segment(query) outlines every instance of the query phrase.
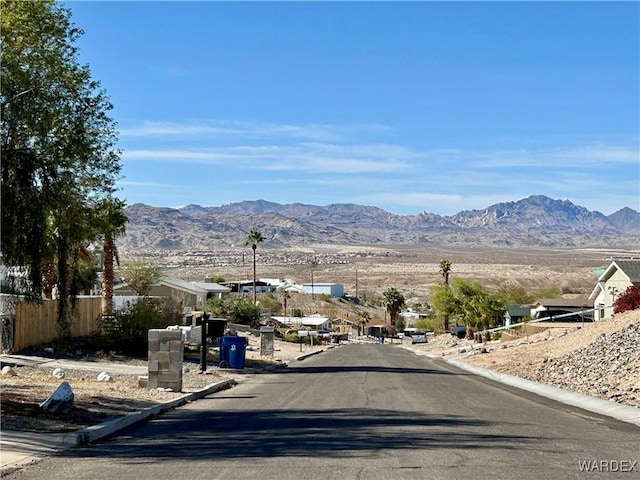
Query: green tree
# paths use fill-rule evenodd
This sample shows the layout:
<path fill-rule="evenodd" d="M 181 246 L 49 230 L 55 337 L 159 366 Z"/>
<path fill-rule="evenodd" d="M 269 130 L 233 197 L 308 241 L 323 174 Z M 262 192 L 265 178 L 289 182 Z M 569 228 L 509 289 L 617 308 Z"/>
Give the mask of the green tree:
<path fill-rule="evenodd" d="M 445 332 L 449 331 L 449 322 L 451 317 L 459 311 L 458 301 L 451 286 L 446 284 L 436 284 L 431 287 L 429 300 L 433 310 L 437 318 L 443 321 Z"/>
<path fill-rule="evenodd" d="M 396 319 L 397 315 L 405 304 L 405 298 L 397 289 L 393 287 L 389 287 L 383 294 L 383 305 L 389 314 L 390 318 L 390 323 L 393 328 L 396 324 Z"/>
<path fill-rule="evenodd" d="M 136 260 L 124 266 L 124 277 L 127 283 L 136 294 L 142 296 L 148 296 L 151 286 L 158 281 L 162 274 L 160 268 L 156 265 L 145 262 L 142 260 Z"/>
<path fill-rule="evenodd" d="M 256 228 L 252 228 L 249 233 L 245 242 L 245 246 L 251 245 L 252 250 L 253 254 L 253 300 L 255 305 L 257 292 L 256 289 L 256 252 L 258 244 L 263 242 L 265 240 L 260 230 Z"/>
<path fill-rule="evenodd" d="M 102 311 L 103 315 L 108 315 L 112 313 L 112 305 L 114 281 L 114 262 L 119 266 L 119 257 L 115 242 L 116 237 L 124 234 L 126 225 L 128 218 L 125 212 L 125 202 L 115 198 L 103 198 L 98 207 L 96 214 L 96 225 L 102 237 Z"/>
<path fill-rule="evenodd" d="M 530 304 L 537 298 L 532 294 L 527 292 L 526 289 L 515 281 L 506 281 L 501 283 L 496 292 L 496 295 L 506 304 Z"/>
<path fill-rule="evenodd" d="M 22 1 L 0 0 L 1 18 L 0 106 L 2 113 L 0 123 L 2 170 L 1 248 L 4 265 L 25 267 L 29 278 L 25 285 L 32 298 L 42 298 L 44 269 L 55 275 L 60 297 L 58 320 L 62 336 L 69 332 L 67 297 L 74 292 L 73 280 L 76 276 L 74 257 L 87 242 L 94 240 L 95 230 L 90 224 L 92 206 L 97 199 L 112 194 L 120 169 L 115 122 L 107 115 L 112 106 L 98 82 L 92 79 L 88 66 L 79 64 L 76 41 L 83 32 L 72 23 L 70 11 L 54 0 Z"/>
<path fill-rule="evenodd" d="M 474 329 L 482 328 L 486 330 L 490 328 L 490 324 L 500 319 L 506 310 L 503 301 L 496 295 L 489 294 L 483 285 L 478 282 L 456 278 L 450 286 L 444 285 L 435 285 L 431 290 L 430 303 L 439 316 L 449 315 L 464 323 L 467 327 L 467 337 L 471 337 Z"/>
<path fill-rule="evenodd" d="M 550 299 L 559 298 L 561 294 L 561 289 L 556 286 L 545 286 L 538 289 L 533 293 L 534 299 Z"/>

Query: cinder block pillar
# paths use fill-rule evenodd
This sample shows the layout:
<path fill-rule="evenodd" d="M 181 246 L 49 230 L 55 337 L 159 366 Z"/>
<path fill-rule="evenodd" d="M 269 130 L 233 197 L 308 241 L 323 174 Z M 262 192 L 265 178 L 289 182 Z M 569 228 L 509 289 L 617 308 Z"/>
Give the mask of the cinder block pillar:
<path fill-rule="evenodd" d="M 148 356 L 148 389 L 161 388 L 170 389 L 177 392 L 182 391 L 183 380 L 182 377 L 183 368 L 184 348 L 182 340 L 182 334 L 180 330 L 173 330 L 153 329 L 148 331 L 148 341 L 149 345 Z"/>
<path fill-rule="evenodd" d="M 273 358 L 274 354 L 274 343 L 275 331 L 274 327 L 264 326 L 260 328 L 261 334 L 261 345 L 260 350 L 263 357 Z"/>

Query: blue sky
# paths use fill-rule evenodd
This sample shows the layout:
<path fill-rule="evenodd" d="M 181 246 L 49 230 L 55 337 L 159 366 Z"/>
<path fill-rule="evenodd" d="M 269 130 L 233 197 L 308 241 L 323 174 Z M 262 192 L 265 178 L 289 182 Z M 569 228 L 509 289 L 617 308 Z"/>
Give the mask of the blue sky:
<path fill-rule="evenodd" d="M 640 211 L 640 3 L 632 2 L 88 2 L 69 1 L 73 21 L 86 32 L 78 42 L 81 63 L 87 63 L 114 103 L 113 117 L 118 123 L 123 172 L 119 195 L 130 204 L 141 202 L 156 206 L 178 207 L 193 203 L 209 207 L 245 200 L 314 204 L 351 203 L 376 206 L 397 214 L 435 213 L 447 215 L 541 193 L 608 214 L 627 206 Z"/>

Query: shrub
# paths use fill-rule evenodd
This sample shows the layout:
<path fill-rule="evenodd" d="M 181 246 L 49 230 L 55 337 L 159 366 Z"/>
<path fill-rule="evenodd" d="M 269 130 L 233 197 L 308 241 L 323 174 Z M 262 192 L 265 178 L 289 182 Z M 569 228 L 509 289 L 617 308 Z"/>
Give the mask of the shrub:
<path fill-rule="evenodd" d="M 640 288 L 632 285 L 628 287 L 624 293 L 618 297 L 614 303 L 614 314 L 621 313 L 625 311 L 632 310 L 640 308 Z"/>
<path fill-rule="evenodd" d="M 262 293 L 257 296 L 257 300 L 261 311 L 270 312 L 273 314 L 281 313 L 283 309 L 283 305 L 275 295 L 271 293 Z"/>
<path fill-rule="evenodd" d="M 135 303 L 130 303 L 122 309 L 115 311 L 109 323 L 109 327 L 105 335 L 105 340 L 118 351 L 126 355 L 146 357 L 148 352 L 148 329 L 162 329 L 182 322 L 182 313 L 179 305 L 170 299 L 144 298 Z"/>
<path fill-rule="evenodd" d="M 295 333 L 288 333 L 283 336 L 283 341 L 287 342 L 296 343 L 300 343 L 300 337 Z"/>
<path fill-rule="evenodd" d="M 247 298 L 235 296 L 226 296 L 219 298 L 213 298 L 209 300 L 205 308 L 207 312 L 211 313 L 212 317 L 227 319 L 231 323 L 236 323 L 250 326 L 256 328 L 260 325 L 260 308 L 253 304 L 252 300 Z"/>

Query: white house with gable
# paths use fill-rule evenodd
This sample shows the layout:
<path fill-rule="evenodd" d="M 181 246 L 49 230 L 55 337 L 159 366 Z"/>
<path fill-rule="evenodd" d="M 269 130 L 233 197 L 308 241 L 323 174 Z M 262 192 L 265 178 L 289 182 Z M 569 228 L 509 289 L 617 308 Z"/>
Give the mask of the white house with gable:
<path fill-rule="evenodd" d="M 589 297 L 589 299 L 594 301 L 594 305 L 595 311 L 594 320 L 598 320 L 610 317 L 613 313 L 613 304 L 618 297 L 630 286 L 636 286 L 640 288 L 640 259 L 613 259 L 611 263 L 600 276 L 597 284 Z"/>

